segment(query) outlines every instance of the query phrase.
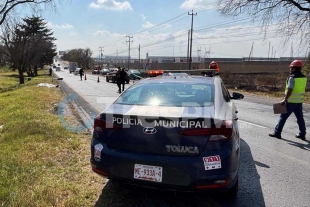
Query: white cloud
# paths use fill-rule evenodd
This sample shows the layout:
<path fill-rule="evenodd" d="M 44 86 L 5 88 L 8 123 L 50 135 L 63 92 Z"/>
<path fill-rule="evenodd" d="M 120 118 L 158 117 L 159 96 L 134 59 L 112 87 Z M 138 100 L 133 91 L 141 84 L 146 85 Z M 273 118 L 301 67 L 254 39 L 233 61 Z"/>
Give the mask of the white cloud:
<path fill-rule="evenodd" d="M 132 8 L 129 2 L 127 1 L 122 2 L 118 2 L 115 0 L 97 0 L 96 2 L 92 2 L 89 6 L 90 8 L 99 9 L 117 10 L 132 10 Z"/>
<path fill-rule="evenodd" d="M 155 26 L 155 24 L 153 24 L 148 21 L 149 22 L 147 22 L 143 24 L 142 25 L 143 28 L 150 28 Z"/>
<path fill-rule="evenodd" d="M 140 14 L 140 17 L 142 18 L 143 22 L 146 18 L 144 14 Z"/>
<path fill-rule="evenodd" d="M 182 3 L 180 7 L 186 9 L 196 9 L 200 7 L 201 9 L 201 7 L 208 8 L 212 8 L 209 6 L 207 6 L 203 3 L 207 3 L 207 0 L 184 0 L 186 1 Z M 212 1 L 209 0 L 209 4 L 211 2 L 212 4 Z"/>
<path fill-rule="evenodd" d="M 56 24 L 54 25 L 53 23 L 49 22 L 47 24 L 48 27 L 53 28 L 67 29 L 71 29 L 75 27 L 74 26 L 69 24 L 65 24 L 61 25 Z"/>

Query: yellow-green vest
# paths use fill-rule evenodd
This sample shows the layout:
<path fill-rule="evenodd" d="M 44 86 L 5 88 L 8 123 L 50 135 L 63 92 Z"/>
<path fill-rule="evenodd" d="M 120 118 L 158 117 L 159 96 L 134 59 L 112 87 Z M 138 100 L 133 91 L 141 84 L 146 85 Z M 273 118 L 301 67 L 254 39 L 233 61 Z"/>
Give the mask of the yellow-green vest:
<path fill-rule="evenodd" d="M 299 78 L 294 78 L 294 87 L 291 95 L 288 99 L 287 102 L 290 103 L 303 103 L 305 92 L 307 82 L 307 78 L 305 77 L 297 77 Z M 285 95 L 287 93 L 288 89 L 288 81 L 286 81 Z"/>

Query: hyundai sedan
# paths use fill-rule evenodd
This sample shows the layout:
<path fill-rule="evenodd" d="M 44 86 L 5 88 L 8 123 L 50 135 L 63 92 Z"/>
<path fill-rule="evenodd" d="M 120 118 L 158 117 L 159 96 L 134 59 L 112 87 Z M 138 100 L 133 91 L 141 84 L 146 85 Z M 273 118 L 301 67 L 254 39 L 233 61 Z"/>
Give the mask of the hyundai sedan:
<path fill-rule="evenodd" d="M 225 192 L 229 195 L 235 196 L 238 189 L 238 178 L 240 147 L 240 142 L 237 118 L 237 110 L 234 104 L 233 99 L 243 99 L 243 94 L 235 93 L 231 96 L 219 76 L 207 77 L 189 76 L 165 76 L 143 79 L 130 87 L 120 95 L 118 99 L 108 108 L 94 119 L 94 130 L 91 142 L 91 156 L 90 160 L 93 171 L 103 176 L 126 183 L 148 187 L 179 191 L 194 191 Z"/>

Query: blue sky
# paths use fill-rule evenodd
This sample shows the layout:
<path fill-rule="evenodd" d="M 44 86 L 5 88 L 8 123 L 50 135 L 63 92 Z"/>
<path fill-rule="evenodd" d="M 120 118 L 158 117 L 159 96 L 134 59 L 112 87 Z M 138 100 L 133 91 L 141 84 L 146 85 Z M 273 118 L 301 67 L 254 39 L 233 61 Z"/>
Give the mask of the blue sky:
<path fill-rule="evenodd" d="M 289 57 L 291 52 L 291 44 L 286 47 L 281 47 L 281 38 L 274 35 L 274 27 L 270 26 L 270 39 L 265 40 L 261 34 L 259 25 L 246 16 L 223 18 L 216 9 L 216 0 L 101 0 L 72 0 L 58 5 L 57 12 L 52 13 L 48 12 L 43 12 L 42 16 L 54 32 L 54 35 L 57 39 L 56 43 L 58 51 L 68 50 L 76 48 L 90 48 L 93 52 L 93 57 L 98 57 L 100 48 L 98 47 L 104 47 L 103 55 L 109 55 L 128 56 L 128 40 L 127 35 L 132 36 L 131 53 L 131 58 L 138 58 L 139 54 L 138 48 L 140 43 L 140 54 L 141 58 L 145 58 L 147 52 L 151 56 L 186 56 L 187 52 L 187 34 L 191 24 L 191 16 L 187 14 L 192 10 L 197 14 L 194 18 L 193 46 L 192 53 L 193 57 L 197 56 L 204 57 L 223 57 L 234 58 L 248 57 L 251 50 L 254 57 L 267 57 L 269 52 L 269 57 L 281 57 L 285 56 Z M 294 56 L 305 56 L 305 51 L 298 51 L 297 48 L 293 48 Z M 298 38 L 294 40 L 293 45 L 297 45 Z"/>

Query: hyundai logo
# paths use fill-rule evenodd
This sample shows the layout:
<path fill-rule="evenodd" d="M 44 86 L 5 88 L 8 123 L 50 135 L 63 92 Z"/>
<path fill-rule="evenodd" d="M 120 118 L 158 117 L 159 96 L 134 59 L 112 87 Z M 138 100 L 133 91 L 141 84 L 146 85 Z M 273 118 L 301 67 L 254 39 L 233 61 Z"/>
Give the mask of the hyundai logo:
<path fill-rule="evenodd" d="M 146 134 L 154 134 L 158 131 L 154 128 L 152 127 L 145 127 L 144 129 L 143 127 L 143 132 Z"/>

